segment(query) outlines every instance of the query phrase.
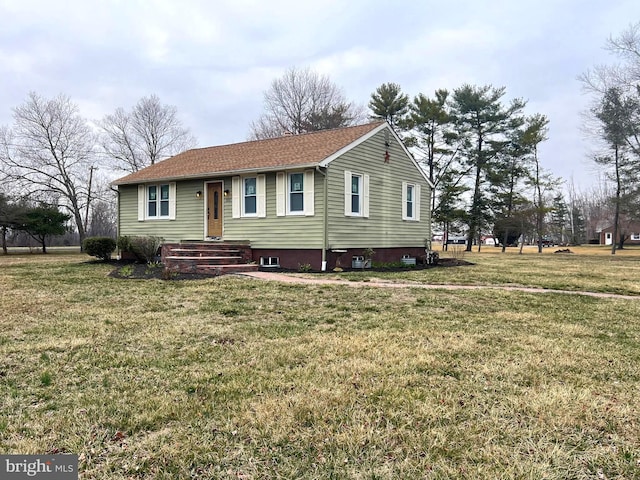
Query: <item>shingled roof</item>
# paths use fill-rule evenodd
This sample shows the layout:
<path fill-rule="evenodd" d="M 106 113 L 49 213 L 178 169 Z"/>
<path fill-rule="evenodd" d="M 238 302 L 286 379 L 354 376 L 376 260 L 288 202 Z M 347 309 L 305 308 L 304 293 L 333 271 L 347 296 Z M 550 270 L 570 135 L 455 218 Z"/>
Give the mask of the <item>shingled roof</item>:
<path fill-rule="evenodd" d="M 317 166 L 325 160 L 385 123 L 384 120 L 368 124 L 296 135 L 288 135 L 276 138 L 189 150 L 119 179 L 112 183 L 116 185 L 142 183 L 152 181 L 185 179 L 243 172 L 273 170 L 281 168 L 296 168 Z"/>

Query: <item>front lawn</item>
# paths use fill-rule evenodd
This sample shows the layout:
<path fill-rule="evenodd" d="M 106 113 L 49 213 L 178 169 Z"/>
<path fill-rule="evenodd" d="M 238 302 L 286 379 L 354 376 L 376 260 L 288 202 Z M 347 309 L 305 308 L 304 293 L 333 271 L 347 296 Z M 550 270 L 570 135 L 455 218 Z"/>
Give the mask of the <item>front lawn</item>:
<path fill-rule="evenodd" d="M 110 279 L 111 266 L 86 262 L 86 255 L 18 256 L 0 257 L 0 370 L 0 451 L 7 453 L 79 453 L 81 479 L 274 478 L 457 478 L 480 479 L 511 478 L 640 478 L 640 300 L 605 299 L 559 294 L 534 294 L 493 290 L 461 291 L 279 284 L 230 276 L 207 280 L 179 281 Z M 550 256 L 544 273 L 522 275 L 527 263 L 508 263 L 500 255 L 486 255 L 483 260 L 467 258 L 477 266 L 440 269 L 456 282 L 502 275 L 504 283 L 546 282 L 548 276 L 562 277 L 564 285 L 607 291 L 609 279 L 599 286 L 595 274 L 578 281 L 560 271 L 568 266 L 556 256 Z M 604 255 L 590 265 L 616 276 L 617 265 Z M 637 266 L 631 262 L 632 278 L 638 279 Z"/>
<path fill-rule="evenodd" d="M 376 278 L 387 281 L 400 282 L 412 281 L 420 283 L 476 285 L 507 285 L 578 291 L 588 291 L 629 295 L 640 295 L 640 247 L 630 247 L 611 256 L 609 248 L 605 249 L 599 246 L 569 247 L 573 254 L 555 254 L 556 248 L 545 248 L 543 254 L 538 254 L 536 249 L 528 246 L 522 255 L 518 254 L 518 248 L 509 248 L 505 254 L 500 253 L 500 248 L 485 247 L 479 252 L 439 252 L 442 258 L 457 257 L 474 265 L 457 268 L 433 268 L 433 269 L 397 272 L 350 272 L 340 274 L 340 278 L 346 278 L 356 281 Z"/>

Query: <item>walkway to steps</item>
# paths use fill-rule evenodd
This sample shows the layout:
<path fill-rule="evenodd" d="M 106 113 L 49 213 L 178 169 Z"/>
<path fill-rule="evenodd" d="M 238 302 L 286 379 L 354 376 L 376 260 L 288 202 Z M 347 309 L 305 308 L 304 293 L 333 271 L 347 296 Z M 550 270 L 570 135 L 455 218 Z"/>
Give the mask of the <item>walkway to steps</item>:
<path fill-rule="evenodd" d="M 398 283 L 375 280 L 365 282 L 359 281 L 353 281 L 325 278 L 321 276 L 313 277 L 305 276 L 298 274 L 285 274 L 273 272 L 257 271 L 240 273 L 240 275 L 264 281 L 277 281 L 285 283 L 316 285 L 338 285 L 354 287 L 406 288 L 458 290 L 496 289 L 510 291 L 519 291 L 529 293 L 549 293 L 586 296 L 600 298 L 624 299 L 633 300 L 640 300 L 640 296 L 625 295 L 619 294 L 596 292 L 549 289 L 530 287 L 526 287 L 491 285 L 464 285 L 442 284 L 402 283 Z"/>

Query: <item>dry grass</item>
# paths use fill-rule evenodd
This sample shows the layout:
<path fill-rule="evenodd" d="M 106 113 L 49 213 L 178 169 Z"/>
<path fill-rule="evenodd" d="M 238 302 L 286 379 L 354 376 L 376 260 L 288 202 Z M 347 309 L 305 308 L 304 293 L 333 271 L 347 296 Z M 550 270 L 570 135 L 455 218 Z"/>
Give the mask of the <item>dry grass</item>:
<path fill-rule="evenodd" d="M 496 247 L 485 247 L 479 252 L 440 252 L 442 258 L 457 257 L 474 264 L 462 268 L 447 269 L 440 268 L 425 270 L 383 273 L 377 272 L 353 272 L 346 274 L 341 274 L 340 278 L 348 278 L 352 280 L 364 280 L 376 277 L 382 280 L 439 284 L 519 286 L 578 291 L 588 291 L 636 295 L 640 295 L 640 247 L 634 247 L 619 251 L 613 257 L 610 253 L 610 249 L 597 246 L 571 247 L 573 254 L 553 254 L 558 248 L 545 248 L 542 254 L 538 254 L 536 249 L 527 246 L 522 255 L 518 255 L 518 249 L 510 248 L 504 255 Z"/>
<path fill-rule="evenodd" d="M 289 285 L 229 277 L 209 280 L 177 282 L 108 279 L 109 266 L 83 262 L 86 257 L 72 256 L 0 257 L 0 381 L 3 403 L 0 413 L 0 451 L 15 453 L 67 452 L 80 453 L 82 479 L 168 478 L 430 478 L 548 478 L 640 478 L 640 301 L 486 290 L 464 291 L 358 288 Z M 477 269 L 503 271 L 516 268 L 502 256 L 486 255 L 472 267 L 442 270 L 454 276 Z M 600 257 L 606 270 L 609 258 Z"/>

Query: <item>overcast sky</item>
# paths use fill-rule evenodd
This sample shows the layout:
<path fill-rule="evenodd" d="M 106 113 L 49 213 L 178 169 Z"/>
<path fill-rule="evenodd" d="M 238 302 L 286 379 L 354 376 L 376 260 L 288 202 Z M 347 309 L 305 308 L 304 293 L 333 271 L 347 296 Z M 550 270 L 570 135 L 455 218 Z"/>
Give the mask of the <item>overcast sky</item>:
<path fill-rule="evenodd" d="M 550 118 L 549 140 L 539 150 L 543 165 L 555 174 L 586 188 L 595 176 L 580 117 L 589 101 L 575 77 L 594 65 L 614 61 L 602 47 L 609 36 L 616 35 L 640 19 L 639 0 L 451 0 L 395 1 L 383 0 L 262 1 L 226 0 L 196 1 L 76 0 L 54 1 L 0 0 L 0 125 L 12 123 L 12 109 L 24 102 L 30 90 L 49 98 L 61 93 L 69 95 L 88 119 L 97 120 L 119 107 L 130 108 L 143 96 L 157 94 L 163 103 L 176 106 L 182 121 L 196 136 L 201 147 L 247 140 L 250 122 L 260 116 L 264 90 L 289 67 L 308 67 L 330 76 L 351 101 L 365 105 L 374 89 L 384 82 L 397 82 L 410 97 L 422 92 L 432 97 L 436 88 L 454 89 L 466 83 L 507 87 L 507 98 L 520 97 L 528 100 L 527 113 L 542 113 Z"/>

